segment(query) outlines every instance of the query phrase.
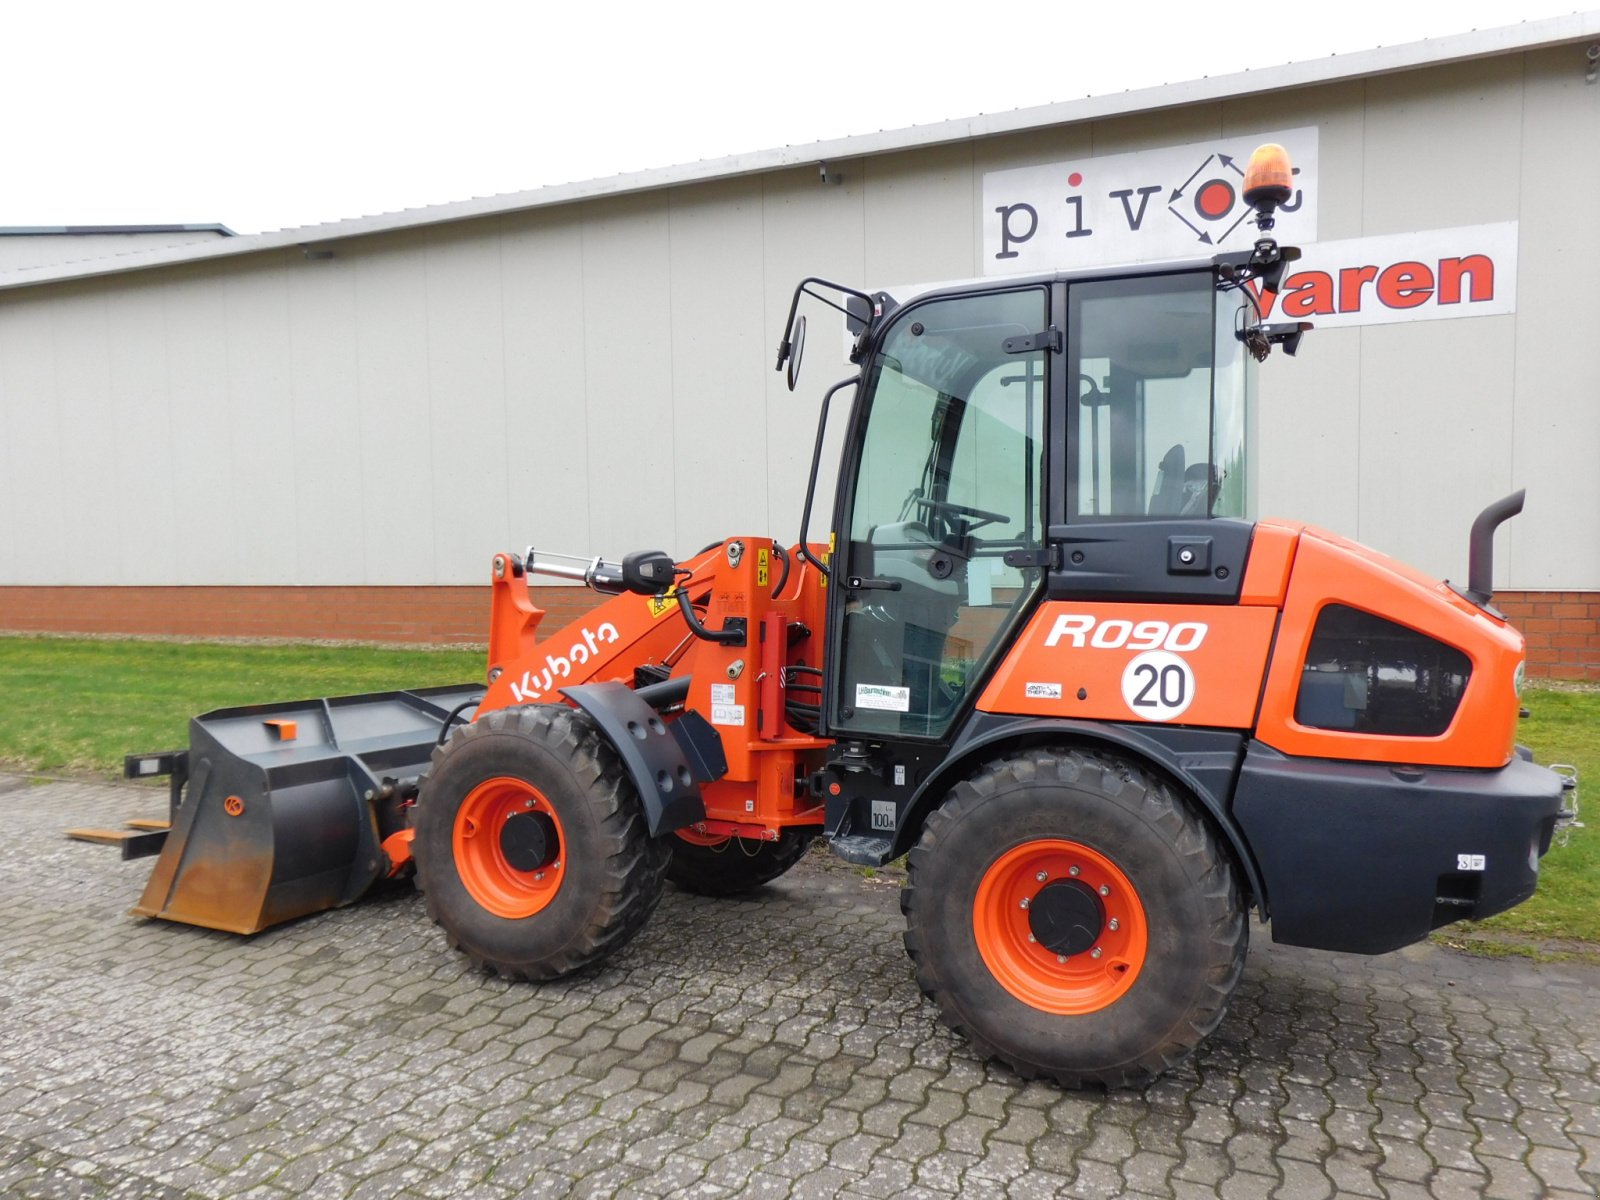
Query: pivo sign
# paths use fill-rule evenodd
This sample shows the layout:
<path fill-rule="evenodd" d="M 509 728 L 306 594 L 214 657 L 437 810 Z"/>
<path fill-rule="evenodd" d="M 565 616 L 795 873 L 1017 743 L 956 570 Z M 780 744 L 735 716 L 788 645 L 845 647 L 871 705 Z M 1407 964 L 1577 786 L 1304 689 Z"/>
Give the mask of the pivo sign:
<path fill-rule="evenodd" d="M 1241 195 L 1244 166 L 1254 146 L 1272 140 L 1287 147 L 1294 169 L 1294 192 L 1279 212 L 1274 236 L 1283 244 L 1299 246 L 1304 256 L 1287 270 L 1278 293 L 1256 294 L 1265 321 L 1310 320 L 1320 329 L 1515 312 L 1518 235 L 1516 222 L 1401 233 L 1330 242 L 1317 241 L 1317 129 L 1301 128 L 1120 155 L 1093 157 L 987 173 L 983 182 L 983 270 L 990 275 L 1049 272 L 1083 267 L 1208 258 L 1217 253 L 1250 248 L 1257 234 Z"/>

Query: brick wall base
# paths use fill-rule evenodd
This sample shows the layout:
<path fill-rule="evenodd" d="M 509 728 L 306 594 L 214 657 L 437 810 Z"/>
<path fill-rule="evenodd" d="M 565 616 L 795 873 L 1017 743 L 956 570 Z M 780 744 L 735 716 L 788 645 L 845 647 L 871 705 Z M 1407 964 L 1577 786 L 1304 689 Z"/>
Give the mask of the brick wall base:
<path fill-rule="evenodd" d="M 482 644 L 487 641 L 491 590 L 487 585 L 468 586 L 396 587 L 331 586 L 327 587 L 0 587 L 0 631 L 235 638 L 267 638 L 437 644 Z M 532 587 L 534 602 L 548 611 L 543 629 L 557 629 L 604 599 L 583 587 Z"/>
<path fill-rule="evenodd" d="M 1493 602 L 1525 636 L 1528 646 L 1528 676 L 1580 680 L 1600 680 L 1600 592 L 1507 592 L 1496 592 Z"/>
<path fill-rule="evenodd" d="M 32 632 L 424 643 L 483 643 L 487 640 L 489 587 L 480 585 L 449 587 L 0 587 L 0 630 Z M 1497 593 L 1495 603 L 1528 638 L 1530 676 L 1600 681 L 1600 592 L 1518 592 Z M 603 599 L 583 587 L 533 587 L 534 602 L 548 610 L 546 629 L 555 629 L 588 611 Z"/>

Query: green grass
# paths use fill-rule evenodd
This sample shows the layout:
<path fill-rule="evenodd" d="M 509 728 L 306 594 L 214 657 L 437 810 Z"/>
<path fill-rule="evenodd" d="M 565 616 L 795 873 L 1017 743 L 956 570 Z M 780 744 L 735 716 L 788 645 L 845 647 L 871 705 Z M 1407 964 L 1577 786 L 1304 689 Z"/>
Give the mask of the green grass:
<path fill-rule="evenodd" d="M 219 707 L 480 680 L 485 663 L 482 651 L 431 651 L 297 645 L 275 646 L 0 636 L 0 767 L 31 774 L 80 773 L 120 776 L 123 754 L 185 747 L 189 716 Z M 1541 763 L 1568 762 L 1578 767 L 1589 797 L 1588 828 L 1572 831 L 1568 845 L 1555 847 L 1544 861 L 1538 894 L 1524 905 L 1484 922 L 1452 927 L 1442 937 L 1456 943 L 1475 940 L 1484 952 L 1520 952 L 1526 943 L 1567 939 L 1600 944 L 1600 692 L 1531 687 L 1525 701 L 1533 716 L 1518 731 Z"/>
<path fill-rule="evenodd" d="M 33 774 L 80 773 L 120 776 L 124 754 L 186 747 L 188 717 L 219 707 L 482 680 L 485 663 L 483 651 L 432 651 L 298 645 L 258 645 L 0 636 L 0 766 Z"/>

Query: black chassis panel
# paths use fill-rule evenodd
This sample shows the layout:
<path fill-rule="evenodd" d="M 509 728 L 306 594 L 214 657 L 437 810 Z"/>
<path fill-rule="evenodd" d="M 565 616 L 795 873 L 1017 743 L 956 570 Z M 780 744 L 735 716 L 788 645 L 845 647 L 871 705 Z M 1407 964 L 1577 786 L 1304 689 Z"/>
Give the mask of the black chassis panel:
<path fill-rule="evenodd" d="M 1500 770 L 1466 770 L 1293 758 L 1254 742 L 1246 752 L 1232 809 L 1265 876 L 1272 903 L 1272 934 L 1278 943 L 1367 954 L 1383 953 L 1421 940 L 1433 929 L 1459 919 L 1488 917 L 1529 898 L 1536 888 L 1539 858 L 1548 848 L 1562 799 L 1562 778 L 1519 757 Z"/>
<path fill-rule="evenodd" d="M 1230 518 L 1101 521 L 1049 526 L 1048 535 L 1057 559 L 1047 578 L 1047 598 L 1103 601 L 1211 603 L 1226 604 L 1238 601 L 1253 532 L 1254 523 Z M 1186 548 L 1192 557 L 1187 566 L 1177 555 Z"/>

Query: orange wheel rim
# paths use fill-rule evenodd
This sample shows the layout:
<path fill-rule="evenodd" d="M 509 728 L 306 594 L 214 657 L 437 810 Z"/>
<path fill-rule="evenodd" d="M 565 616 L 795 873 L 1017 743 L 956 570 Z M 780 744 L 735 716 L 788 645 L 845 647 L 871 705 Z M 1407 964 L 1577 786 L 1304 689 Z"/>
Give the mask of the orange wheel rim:
<path fill-rule="evenodd" d="M 1059 839 L 1038 839 L 1012 848 L 989 866 L 978 886 L 973 917 L 977 948 L 988 969 L 1007 992 L 1035 1009 L 1059 1015 L 1083 1015 L 1109 1007 L 1131 988 L 1145 962 L 1149 931 L 1142 903 L 1126 875 L 1108 857 L 1080 843 Z"/>
<path fill-rule="evenodd" d="M 465 889 L 479 905 L 496 916 L 511 919 L 527 918 L 543 910 L 559 891 L 566 871 L 565 837 L 559 817 L 541 792 L 523 780 L 498 776 L 477 785 L 462 802 L 455 819 L 452 842 L 456 869 Z"/>

